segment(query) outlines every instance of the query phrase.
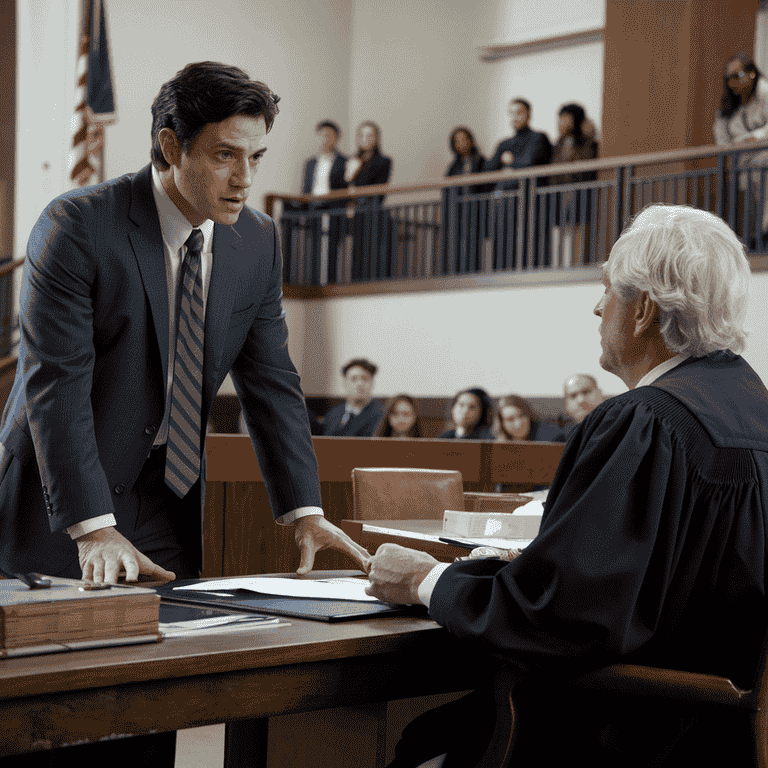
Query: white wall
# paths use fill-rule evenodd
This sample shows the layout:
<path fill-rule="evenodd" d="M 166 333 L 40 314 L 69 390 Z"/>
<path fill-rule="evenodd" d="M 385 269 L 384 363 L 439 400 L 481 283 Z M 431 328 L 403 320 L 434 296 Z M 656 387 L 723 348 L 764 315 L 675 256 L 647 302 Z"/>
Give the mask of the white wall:
<path fill-rule="evenodd" d="M 442 176 L 451 159 L 447 138 L 454 127 L 462 123 L 473 129 L 482 151 L 489 157 L 499 141 L 512 134 L 506 108 L 511 97 L 523 96 L 533 104 L 532 126 L 556 140 L 556 111 L 567 101 L 581 102 L 598 127 L 601 121 L 603 45 L 599 43 L 485 63 L 479 60 L 478 46 L 499 42 L 521 42 L 605 24 L 604 0 L 584 0 L 577 4 L 562 0 L 493 0 L 469 5 L 465 0 L 355 0 L 352 24 L 350 93 L 347 149 L 351 148 L 355 126 L 371 118 L 382 127 L 382 150 L 394 160 L 393 182 L 402 183 Z"/>
<path fill-rule="evenodd" d="M 190 61 L 212 59 L 240 66 L 255 78 L 265 81 L 280 97 L 280 112 L 268 140 L 268 149 L 251 192 L 248 204 L 261 209 L 265 192 L 297 190 L 303 160 L 317 149 L 313 126 L 319 118 L 330 117 L 344 124 L 348 111 L 349 49 L 352 0 L 312 0 L 284 3 L 273 0 L 146 0 L 106 0 L 118 121 L 106 129 L 106 173 L 108 178 L 138 170 L 149 162 L 151 119 L 150 106 L 161 85 Z M 68 187 L 66 161 L 74 99 L 79 0 L 19 0 L 16 226 L 16 253 L 22 256 L 31 227 L 46 203 Z"/>

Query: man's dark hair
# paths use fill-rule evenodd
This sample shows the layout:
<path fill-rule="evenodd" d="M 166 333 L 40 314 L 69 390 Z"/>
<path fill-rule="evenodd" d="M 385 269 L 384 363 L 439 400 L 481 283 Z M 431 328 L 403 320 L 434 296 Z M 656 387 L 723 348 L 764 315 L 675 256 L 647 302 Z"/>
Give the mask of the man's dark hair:
<path fill-rule="evenodd" d="M 334 122 L 329 120 L 325 120 L 318 123 L 315 130 L 316 133 L 320 131 L 323 128 L 329 128 L 333 130 L 338 138 L 341 134 L 340 127 Z"/>
<path fill-rule="evenodd" d="M 345 376 L 350 368 L 357 366 L 362 368 L 368 372 L 371 376 L 375 375 L 378 369 L 375 364 L 364 358 L 359 358 L 351 360 L 344 365 L 341 370 L 343 376 Z"/>
<path fill-rule="evenodd" d="M 190 145 L 207 124 L 218 123 L 237 115 L 256 117 L 263 116 L 269 132 L 279 110 L 277 106 L 279 99 L 264 83 L 250 79 L 246 73 L 239 68 L 216 62 L 207 61 L 189 64 L 162 86 L 152 105 L 152 138 L 151 161 L 158 170 L 166 170 L 170 167 L 163 155 L 159 139 L 162 128 L 170 128 L 176 135 L 183 151 L 187 151 Z"/>
<path fill-rule="evenodd" d="M 532 108 L 530 102 L 523 98 L 518 97 L 512 99 L 510 102 L 520 104 L 526 108 L 529 117 L 533 116 L 532 115 Z"/>

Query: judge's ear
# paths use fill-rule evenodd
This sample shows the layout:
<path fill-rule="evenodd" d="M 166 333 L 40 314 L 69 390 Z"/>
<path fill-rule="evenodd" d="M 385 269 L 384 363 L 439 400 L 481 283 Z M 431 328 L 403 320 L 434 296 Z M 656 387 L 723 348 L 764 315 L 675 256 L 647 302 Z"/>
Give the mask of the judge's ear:
<path fill-rule="evenodd" d="M 634 337 L 639 337 L 655 326 L 658 333 L 659 327 L 660 311 L 657 303 L 652 300 L 647 292 L 643 292 L 637 299 L 634 318 L 635 320 Z"/>
<path fill-rule="evenodd" d="M 161 130 L 158 135 L 161 150 L 164 158 L 169 165 L 179 165 L 181 158 L 182 151 L 180 143 L 175 133 L 172 129 L 166 127 Z"/>

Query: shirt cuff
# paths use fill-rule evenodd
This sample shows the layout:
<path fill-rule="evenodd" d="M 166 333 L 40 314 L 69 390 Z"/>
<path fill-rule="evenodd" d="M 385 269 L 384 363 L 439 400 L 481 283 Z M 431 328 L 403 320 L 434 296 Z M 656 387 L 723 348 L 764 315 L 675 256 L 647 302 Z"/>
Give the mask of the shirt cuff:
<path fill-rule="evenodd" d="M 300 507 L 287 513 L 276 519 L 276 522 L 281 525 L 288 525 L 293 523 L 299 518 L 311 515 L 316 515 L 325 516 L 321 507 L 305 506 L 307 507 Z"/>
<path fill-rule="evenodd" d="M 65 529 L 73 540 L 93 531 L 108 527 L 116 527 L 116 519 L 113 513 L 109 513 L 93 518 L 87 519 Z"/>
<path fill-rule="evenodd" d="M 420 584 L 418 588 L 418 595 L 420 602 L 429 608 L 432 593 L 437 582 L 444 571 L 452 565 L 451 563 L 440 563 L 431 570 Z"/>

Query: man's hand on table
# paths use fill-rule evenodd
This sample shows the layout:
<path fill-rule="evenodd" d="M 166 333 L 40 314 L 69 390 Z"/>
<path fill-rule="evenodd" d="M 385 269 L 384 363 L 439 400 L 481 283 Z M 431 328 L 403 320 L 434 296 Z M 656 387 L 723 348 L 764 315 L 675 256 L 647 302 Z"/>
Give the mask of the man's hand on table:
<path fill-rule="evenodd" d="M 370 586 L 365 589 L 366 593 L 388 603 L 407 604 L 421 604 L 418 593 L 419 585 L 439 561 L 427 553 L 407 548 L 391 543 L 381 544 L 372 560 L 369 573 Z"/>
<path fill-rule="evenodd" d="M 313 569 L 315 554 L 322 549 L 336 549 L 349 555 L 363 571 L 368 572 L 370 565 L 371 557 L 370 553 L 354 541 L 339 528 L 331 523 L 321 515 L 308 515 L 298 519 L 295 524 L 296 529 L 295 540 L 301 552 L 301 562 L 296 574 L 304 575 Z"/>
<path fill-rule="evenodd" d="M 76 539 L 83 580 L 96 582 L 117 583 L 119 574 L 124 570 L 126 581 L 137 581 L 139 574 L 149 575 L 152 580 L 165 582 L 176 579 L 175 574 L 162 568 L 136 549 L 128 540 L 113 527 L 106 527 L 86 534 Z"/>

